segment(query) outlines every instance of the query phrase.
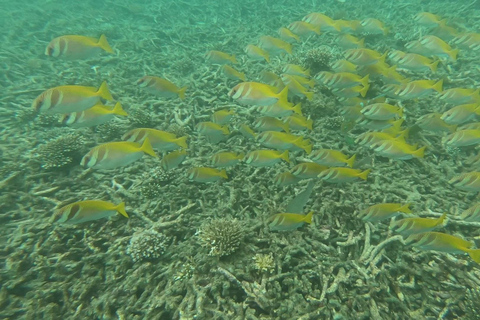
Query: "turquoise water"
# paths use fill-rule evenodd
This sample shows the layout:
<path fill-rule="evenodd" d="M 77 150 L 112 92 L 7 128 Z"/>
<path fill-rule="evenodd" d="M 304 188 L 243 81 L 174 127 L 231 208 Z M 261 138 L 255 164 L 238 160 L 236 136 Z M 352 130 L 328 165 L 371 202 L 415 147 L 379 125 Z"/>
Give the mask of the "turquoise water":
<path fill-rule="evenodd" d="M 262 115 L 256 105 L 242 105 L 228 94 L 241 80 L 228 79 L 217 64 L 210 64 L 205 55 L 215 49 L 235 56 L 238 63 L 232 66 L 250 81 L 261 81 L 262 71 L 280 74 L 288 63 L 310 69 L 312 79 L 322 71 L 331 72 L 332 63 L 345 58 L 346 49 L 338 45 L 339 34 L 320 29 L 321 35 L 311 34 L 292 44 L 293 54 L 271 55 L 270 63 L 256 60 L 243 51 L 248 44 L 259 44 L 263 35 L 278 37 L 277 30 L 313 12 L 322 12 L 336 21 L 379 19 L 390 32 L 360 31 L 351 33 L 380 54 L 405 49 L 407 43 L 434 33 L 460 51 L 455 62 L 446 53 L 421 52 L 438 63 L 437 72 L 409 70 L 386 58 L 407 84 L 417 80 L 443 81 L 443 90 L 454 88 L 477 89 L 479 79 L 477 42 L 455 46 L 455 37 L 478 32 L 479 2 L 415 1 L 329 1 L 82 1 L 32 1 L 0 3 L 0 88 L 0 166 L 0 319 L 458 319 L 478 319 L 480 269 L 464 247 L 453 253 L 419 249 L 418 241 L 406 245 L 401 235 L 390 230 L 391 221 L 366 222 L 359 217 L 361 211 L 378 203 L 409 203 L 414 216 L 435 219 L 447 212 L 447 221 L 434 230 L 461 238 L 477 249 L 479 221 L 461 214 L 477 203 L 478 188 L 474 180 L 465 191 L 450 179 L 478 170 L 477 145 L 444 144 L 455 125 L 426 129 L 418 124 L 421 117 L 434 112 L 441 114 L 454 106 L 432 89 L 416 100 L 390 96 L 386 102 L 404 109 L 400 130 L 408 129 L 405 142 L 416 148 L 426 147 L 425 157 L 401 160 L 353 142 L 375 125 L 360 126 L 361 116 L 341 102 L 348 95 L 316 80 L 311 101 L 287 91 L 291 106 L 301 103 L 302 114 L 313 121 L 313 130 L 291 130 L 299 142 L 289 152 L 289 163 L 283 160 L 270 166 L 256 167 L 243 160 L 225 169 L 226 178 L 194 168 L 213 167 L 210 157 L 220 152 L 234 152 L 238 156 L 267 148 L 244 132 L 244 124 L 252 128 Z M 348 175 L 348 182 L 337 184 L 317 179 L 303 213 L 314 212 L 312 223 L 279 232 L 270 230 L 271 217 L 289 208 L 311 179 L 292 178 L 292 184 L 280 183 L 277 177 L 312 159 L 303 148 L 340 150 L 349 157 L 356 155 L 354 169 L 371 171 L 365 181 Z M 31 104 L 45 90 L 67 85 L 99 87 L 105 80 L 114 100 L 104 101 L 110 109 L 119 101 L 129 116 L 113 116 L 103 125 L 75 128 L 59 122 L 60 114 L 36 113 Z M 146 155 L 132 163 L 107 170 L 80 167 L 81 159 L 92 149 L 104 143 L 120 142 L 125 133 L 142 127 L 164 130 L 178 137 L 187 136 L 187 156 L 177 160 L 161 160 L 177 146 L 153 145 L 158 158 Z M 103 33 L 113 50 L 74 60 L 45 56 L 45 49 L 56 36 L 77 35 L 99 38 Z M 124 201 L 129 218 L 97 207 L 93 221 L 75 224 L 53 222 L 59 208 L 85 200 L 100 200 L 118 204 Z M 370 77 L 365 99 L 352 106 L 358 109 L 388 95 L 383 86 L 394 80 L 369 70 L 357 72 Z M 213 112 L 225 109 L 236 111 L 227 125 L 228 134 L 210 136 L 199 131 L 198 123 L 211 121 Z M 136 81 L 145 76 L 157 76 L 187 90 L 182 101 L 174 88 L 168 92 L 172 97 L 140 87 Z M 413 21 L 416 14 L 426 11 L 439 15 L 450 29 L 436 30 Z M 324 168 L 318 167 L 304 174 L 314 179 Z M 444 251 L 451 249 L 451 242 L 439 247 Z M 137 159 L 129 153 L 118 159 Z M 473 114 L 467 122 L 474 123 L 479 119 Z M 289 148 L 284 140 L 278 149 Z M 79 203 L 80 213 L 88 211 Z"/>

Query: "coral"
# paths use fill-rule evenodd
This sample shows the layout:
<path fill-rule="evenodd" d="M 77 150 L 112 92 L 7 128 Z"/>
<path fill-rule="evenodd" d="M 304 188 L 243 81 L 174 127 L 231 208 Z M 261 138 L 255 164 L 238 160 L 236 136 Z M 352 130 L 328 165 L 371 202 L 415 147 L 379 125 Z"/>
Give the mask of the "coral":
<path fill-rule="evenodd" d="M 101 137 L 102 141 L 107 141 L 118 140 L 122 135 L 125 131 L 121 126 L 115 123 L 113 123 L 109 122 L 98 126 L 96 128 L 97 134 Z"/>
<path fill-rule="evenodd" d="M 126 250 L 126 253 L 131 256 L 134 262 L 138 262 L 148 260 L 154 260 L 160 257 L 164 253 L 167 246 L 167 237 L 163 234 L 158 232 L 153 229 L 141 229 L 143 230 L 136 231 L 131 238 Z"/>
<path fill-rule="evenodd" d="M 307 51 L 302 61 L 302 65 L 307 69 L 310 69 L 311 75 L 313 76 L 319 72 L 322 71 L 330 70 L 329 64 L 332 57 L 332 53 L 326 48 L 319 47 L 321 48 L 312 49 Z"/>
<path fill-rule="evenodd" d="M 480 320 L 480 303 L 479 305 L 480 297 L 480 290 L 478 289 L 467 289 L 465 294 L 464 301 L 464 305 L 465 305 L 464 309 L 466 316 L 465 320 L 466 319 L 475 320 Z"/>
<path fill-rule="evenodd" d="M 32 108 L 25 108 L 27 109 L 22 109 L 18 111 L 15 115 L 16 120 L 22 123 L 27 123 L 32 121 L 36 118 L 37 114 L 38 114 L 36 110 Z"/>
<path fill-rule="evenodd" d="M 155 116 L 151 113 L 145 110 L 140 107 L 135 107 L 137 108 L 134 108 L 130 111 L 128 119 L 132 126 L 136 128 L 152 128 L 156 127 L 158 123 L 155 119 L 159 118 Z"/>
<path fill-rule="evenodd" d="M 84 154 L 84 145 L 85 143 L 83 137 L 78 134 L 68 134 L 51 140 L 46 143 L 41 145 L 34 150 L 33 153 L 37 160 L 41 163 L 41 167 L 45 169 L 66 167 L 67 166 L 78 163 Z"/>
<path fill-rule="evenodd" d="M 212 220 L 202 225 L 196 234 L 199 238 L 201 245 L 209 249 L 209 255 L 221 257 L 229 255 L 238 250 L 244 239 L 244 231 L 243 227 L 239 221 L 235 219 L 220 219 L 216 220 Z"/>
<path fill-rule="evenodd" d="M 59 120 L 59 119 L 58 115 L 54 115 L 40 114 L 35 120 L 34 125 L 47 128 L 56 127 L 62 126 L 62 124 Z M 29 117 L 28 112 L 20 116 L 19 120 L 22 121 L 29 121 L 28 118 Z"/>
<path fill-rule="evenodd" d="M 176 137 L 180 137 L 185 136 L 187 132 L 186 128 L 177 124 L 171 124 L 168 128 L 168 130 L 167 131 L 172 133 L 176 135 Z"/>
<path fill-rule="evenodd" d="M 174 179 L 171 173 L 166 171 L 162 168 L 158 166 L 158 167 L 153 168 L 144 174 L 143 175 L 143 182 L 140 188 L 143 196 L 150 199 L 158 198 L 164 191 L 162 188 L 170 183 Z"/>
<path fill-rule="evenodd" d="M 323 127 L 327 129 L 336 130 L 340 129 L 344 120 L 345 119 L 341 116 L 337 116 L 335 117 L 331 117 L 325 118 L 325 121 Z"/>
<path fill-rule="evenodd" d="M 255 268 L 261 272 L 265 272 L 272 273 L 274 270 L 275 266 L 275 262 L 273 258 L 273 254 L 271 253 L 269 254 L 257 254 L 253 257 L 254 263 Z"/>

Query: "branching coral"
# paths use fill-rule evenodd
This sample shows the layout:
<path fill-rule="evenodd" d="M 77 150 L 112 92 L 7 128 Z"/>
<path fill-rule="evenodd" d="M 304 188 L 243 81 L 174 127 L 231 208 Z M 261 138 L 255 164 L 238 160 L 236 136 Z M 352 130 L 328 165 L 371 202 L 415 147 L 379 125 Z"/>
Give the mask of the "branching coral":
<path fill-rule="evenodd" d="M 153 229 L 144 229 L 138 231 L 134 233 L 130 240 L 128 247 L 127 245 L 126 253 L 132 257 L 133 261 L 138 262 L 146 260 L 153 260 L 158 258 L 164 253 L 167 246 L 167 237 L 163 234 L 158 232 Z"/>
<path fill-rule="evenodd" d="M 66 134 L 68 135 L 61 136 L 37 147 L 33 152 L 37 160 L 41 163 L 41 167 L 45 169 L 68 167 L 69 165 L 78 163 L 84 154 L 84 145 L 85 143 L 83 137 L 77 134 Z"/>
<path fill-rule="evenodd" d="M 242 243 L 244 238 L 244 230 L 242 225 L 237 219 L 219 219 L 210 221 L 202 225 L 196 233 L 202 246 L 206 247 L 209 251 L 209 255 L 221 257 L 229 255 L 238 250 Z"/>

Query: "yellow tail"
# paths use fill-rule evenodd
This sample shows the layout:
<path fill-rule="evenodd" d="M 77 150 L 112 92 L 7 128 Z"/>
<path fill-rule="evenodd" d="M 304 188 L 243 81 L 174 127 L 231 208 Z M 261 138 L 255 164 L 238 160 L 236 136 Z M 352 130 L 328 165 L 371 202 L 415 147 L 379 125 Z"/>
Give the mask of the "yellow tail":
<path fill-rule="evenodd" d="M 184 87 L 180 89 L 179 88 L 178 92 L 177 92 L 180 99 L 183 100 L 185 99 L 185 94 L 187 87 Z"/>
<path fill-rule="evenodd" d="M 371 170 L 372 169 L 368 169 L 364 171 L 359 174 L 358 177 L 364 180 L 367 180 L 369 174 Z"/>
<path fill-rule="evenodd" d="M 120 102 L 117 102 L 112 110 L 112 114 L 124 116 L 128 116 L 128 113 L 124 111 Z"/>
<path fill-rule="evenodd" d="M 220 176 L 221 177 L 225 179 L 228 179 L 228 177 L 225 169 L 224 169 L 222 170 L 221 170 L 219 174 Z"/>
<path fill-rule="evenodd" d="M 431 88 L 438 92 L 441 92 L 442 90 L 443 83 L 443 79 L 439 80 L 436 84 L 435 82 L 434 86 Z"/>
<path fill-rule="evenodd" d="M 400 207 L 397 211 L 409 214 L 412 213 L 411 209 L 409 208 L 410 204 L 411 203 L 408 203 Z"/>
<path fill-rule="evenodd" d="M 119 213 L 127 218 L 129 218 L 129 217 L 125 210 L 125 202 L 121 202 L 121 203 L 117 205 L 114 209 Z"/>
<path fill-rule="evenodd" d="M 308 154 L 310 154 L 312 151 L 313 146 L 311 142 L 309 141 L 311 140 L 305 140 L 302 145 L 301 148 L 305 150 L 304 151 Z"/>
<path fill-rule="evenodd" d="M 307 129 L 312 130 L 313 130 L 313 121 L 312 119 L 308 119 L 306 122 L 306 125 Z"/>
<path fill-rule="evenodd" d="M 108 88 L 106 81 L 104 81 L 101 85 L 97 91 L 97 95 L 98 95 L 103 99 L 110 101 L 113 101 L 114 99 L 111 94 Z"/>
<path fill-rule="evenodd" d="M 313 211 L 311 211 L 304 217 L 303 221 L 306 223 L 311 224 L 312 222 Z"/>
<path fill-rule="evenodd" d="M 440 60 L 438 60 L 434 62 L 429 65 L 429 67 L 431 70 L 431 71 L 435 73 L 437 69 L 439 61 Z"/>
<path fill-rule="evenodd" d="M 289 152 L 288 150 L 284 151 L 280 156 L 280 158 L 284 160 L 288 163 L 290 163 Z"/>
<path fill-rule="evenodd" d="M 365 97 L 370 86 L 370 84 L 366 84 L 368 85 L 364 86 L 364 88 L 362 88 L 359 92 L 362 97 Z"/>
<path fill-rule="evenodd" d="M 296 114 L 301 115 L 302 115 L 301 104 L 302 103 L 300 103 L 296 104 L 293 108 L 293 110 Z"/>
<path fill-rule="evenodd" d="M 309 101 L 312 101 L 313 100 L 314 92 L 309 92 L 305 91 L 304 94 Z"/>
<path fill-rule="evenodd" d="M 365 77 L 360 80 L 360 82 L 364 87 L 368 85 L 369 83 L 369 75 L 368 73 Z"/>
<path fill-rule="evenodd" d="M 351 169 L 353 166 L 354 162 L 356 158 L 356 154 L 351 157 L 352 158 L 347 159 L 346 163 L 348 167 L 349 166 Z"/>
<path fill-rule="evenodd" d="M 426 147 L 427 146 L 425 146 L 421 148 L 416 150 L 413 154 L 415 157 L 420 158 L 424 158 L 424 154 Z"/>
<path fill-rule="evenodd" d="M 185 136 L 181 137 L 177 139 L 176 139 L 175 143 L 183 149 L 187 149 L 188 147 L 188 145 L 186 141 L 188 137 L 189 136 Z"/>
<path fill-rule="evenodd" d="M 158 158 L 158 157 L 155 153 L 150 142 L 148 136 L 144 141 L 140 149 L 142 151 L 145 153 L 150 155 L 156 158 Z"/>
<path fill-rule="evenodd" d="M 98 42 L 98 46 L 107 52 L 113 54 L 115 54 L 114 50 L 112 49 L 107 41 L 106 36 L 103 34 L 102 34 L 99 39 Z"/>
<path fill-rule="evenodd" d="M 467 249 L 466 251 L 469 255 L 475 262 L 480 264 L 480 249 Z"/>
<path fill-rule="evenodd" d="M 453 50 L 448 53 L 452 60 L 455 61 L 457 60 L 457 56 L 459 52 L 459 49 L 454 49 L 456 50 Z"/>
<path fill-rule="evenodd" d="M 278 97 L 278 102 L 283 103 L 287 102 L 288 94 L 288 88 L 286 85 L 278 94 L 277 99 Z"/>

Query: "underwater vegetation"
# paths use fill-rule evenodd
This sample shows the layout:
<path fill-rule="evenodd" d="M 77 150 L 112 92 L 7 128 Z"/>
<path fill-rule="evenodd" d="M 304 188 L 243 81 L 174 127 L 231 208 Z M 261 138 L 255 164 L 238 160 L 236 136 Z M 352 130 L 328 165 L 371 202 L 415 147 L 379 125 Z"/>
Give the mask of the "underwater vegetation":
<path fill-rule="evenodd" d="M 144 1 L 25 2 L 1 4 L 0 82 L 4 90 L 0 99 L 0 228 L 0 318 L 18 319 L 478 319 L 480 275 L 478 192 L 480 188 L 478 157 L 480 104 L 478 59 L 480 24 L 478 2 L 416 1 L 399 2 L 364 0 L 348 1 Z"/>

